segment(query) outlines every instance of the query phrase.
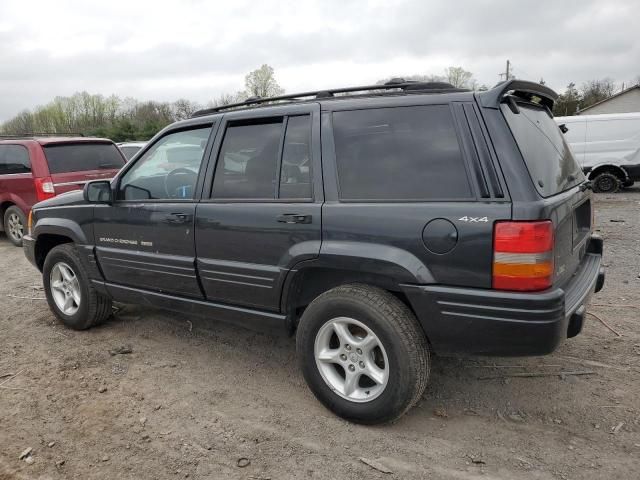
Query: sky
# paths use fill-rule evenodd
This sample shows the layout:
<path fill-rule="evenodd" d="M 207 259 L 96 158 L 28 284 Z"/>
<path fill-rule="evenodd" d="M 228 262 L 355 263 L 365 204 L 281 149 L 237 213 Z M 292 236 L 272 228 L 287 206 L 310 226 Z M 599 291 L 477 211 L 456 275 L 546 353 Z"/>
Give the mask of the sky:
<path fill-rule="evenodd" d="M 635 19 L 640 18 L 640 0 L 459 0 L 451 1 L 401 0 L 246 1 L 186 0 L 161 1 L 133 0 L 58 0 L 54 1 L 0 0 L 0 122 L 7 120 L 19 112 L 80 91 L 148 100 L 172 101 L 182 97 L 204 104 L 222 94 L 243 90 L 245 74 L 265 63 L 274 67 L 277 81 L 287 92 L 370 84 L 380 79 L 415 74 L 441 74 L 447 66 L 461 66 L 473 73 L 479 84 L 495 85 L 509 58 L 517 78 L 541 80 L 560 92 L 569 84 L 607 77 L 626 84 L 640 77 L 640 37 Z"/>

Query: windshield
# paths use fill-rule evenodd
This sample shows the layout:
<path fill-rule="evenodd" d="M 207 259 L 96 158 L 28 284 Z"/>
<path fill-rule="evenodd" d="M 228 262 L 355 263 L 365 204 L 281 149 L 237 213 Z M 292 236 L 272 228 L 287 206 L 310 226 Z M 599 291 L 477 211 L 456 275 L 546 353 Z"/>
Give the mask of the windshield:
<path fill-rule="evenodd" d="M 50 174 L 53 174 L 103 169 L 119 169 L 126 163 L 115 144 L 105 143 L 93 143 L 85 142 L 74 144 L 60 144 L 48 145 L 44 147 L 45 154 L 48 162 Z"/>
<path fill-rule="evenodd" d="M 584 176 L 578 164 L 575 160 L 566 141 L 560 129 L 544 107 L 529 103 L 525 104 L 518 103 L 519 113 L 513 113 L 507 105 L 502 105 L 501 108 L 521 152 L 532 180 L 541 196 L 548 197 L 562 192 L 584 181 Z"/>

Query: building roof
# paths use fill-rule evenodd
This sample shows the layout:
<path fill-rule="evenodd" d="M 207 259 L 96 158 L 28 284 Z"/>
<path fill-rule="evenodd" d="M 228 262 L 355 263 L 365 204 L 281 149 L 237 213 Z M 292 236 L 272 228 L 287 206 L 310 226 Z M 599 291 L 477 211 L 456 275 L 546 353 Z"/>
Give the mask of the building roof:
<path fill-rule="evenodd" d="M 578 112 L 581 114 L 589 109 L 602 104 L 614 98 L 618 97 L 627 93 L 635 89 L 640 89 L 640 83 L 634 85 L 619 92 L 607 98 L 582 109 Z"/>

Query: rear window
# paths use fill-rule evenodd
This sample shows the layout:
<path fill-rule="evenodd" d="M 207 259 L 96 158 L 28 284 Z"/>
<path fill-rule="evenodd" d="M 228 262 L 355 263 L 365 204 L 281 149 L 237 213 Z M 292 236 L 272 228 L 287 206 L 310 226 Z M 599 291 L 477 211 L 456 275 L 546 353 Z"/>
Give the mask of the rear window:
<path fill-rule="evenodd" d="M 79 143 L 77 144 L 61 144 L 44 146 L 44 150 L 48 163 L 50 173 L 55 174 L 82 171 L 108 169 L 119 169 L 126 163 L 115 144 L 103 143 Z"/>
<path fill-rule="evenodd" d="M 466 199 L 472 197 L 472 193 L 451 112 L 446 104 L 425 106 L 401 107 L 334 112 L 333 117 L 334 138 L 341 200 L 375 200 L 417 201 L 443 199 Z"/>
<path fill-rule="evenodd" d="M 24 146 L 18 145 L 0 145 L 0 175 L 9 174 L 29 173 L 31 170 L 29 155 L 27 150 Z"/>
<path fill-rule="evenodd" d="M 524 104 L 518 103 L 519 113 L 513 113 L 507 105 L 502 105 L 501 108 L 521 152 L 532 180 L 539 193 L 544 197 L 552 196 L 571 188 L 584 180 L 584 176 L 578 164 L 575 160 L 565 139 L 558 126 L 548 113 L 546 109 L 533 104 Z"/>

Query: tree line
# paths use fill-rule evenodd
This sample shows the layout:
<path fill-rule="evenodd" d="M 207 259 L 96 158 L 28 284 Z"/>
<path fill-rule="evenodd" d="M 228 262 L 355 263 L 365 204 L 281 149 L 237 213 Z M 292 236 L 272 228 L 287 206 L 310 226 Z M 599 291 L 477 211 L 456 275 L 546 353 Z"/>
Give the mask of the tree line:
<path fill-rule="evenodd" d="M 252 96 L 268 97 L 282 94 L 284 90 L 280 87 L 275 79 L 273 67 L 264 65 L 245 76 L 245 89 L 234 94 L 223 95 L 204 106 L 186 99 L 180 99 L 173 102 L 141 101 L 128 97 L 124 98 L 115 95 L 107 96 L 85 92 L 79 92 L 67 97 L 60 96 L 45 105 L 37 107 L 32 111 L 26 109 L 0 126 L 0 135 L 29 135 L 41 133 L 52 134 L 70 134 L 105 137 L 117 142 L 149 139 L 168 124 L 191 117 L 193 113 L 203 108 L 224 105 L 241 101 Z"/>
<path fill-rule="evenodd" d="M 554 105 L 553 113 L 557 116 L 571 116 L 592 105 L 606 99 L 632 85 L 622 83 L 618 84 L 610 78 L 586 81 L 578 88 L 574 82 L 569 83 L 564 92 L 560 94 Z M 632 84 L 640 85 L 640 75 Z"/>
<path fill-rule="evenodd" d="M 128 97 L 122 98 L 115 95 L 107 96 L 85 92 L 76 93 L 68 97 L 57 97 L 52 101 L 31 111 L 26 109 L 0 126 L 0 135 L 28 135 L 40 133 L 71 134 L 106 137 L 116 141 L 147 140 L 168 124 L 188 118 L 200 108 L 220 106 L 243 101 L 250 97 L 270 97 L 284 94 L 284 90 L 277 82 L 273 68 L 266 64 L 246 74 L 244 89 L 232 94 L 224 94 L 204 105 L 185 99 L 180 99 L 173 102 L 141 101 Z M 554 115 L 573 115 L 583 109 L 615 94 L 622 88 L 609 78 L 598 80 L 591 80 L 578 87 L 572 81 L 559 97 L 554 107 Z M 445 68 L 443 74 L 419 74 L 402 76 L 407 80 L 430 82 L 447 82 L 456 87 L 480 91 L 488 89 L 486 85 L 479 84 L 472 73 L 459 66 Z M 376 82 L 383 85 L 393 77 L 389 77 Z M 640 76 L 636 81 L 640 84 Z"/>

